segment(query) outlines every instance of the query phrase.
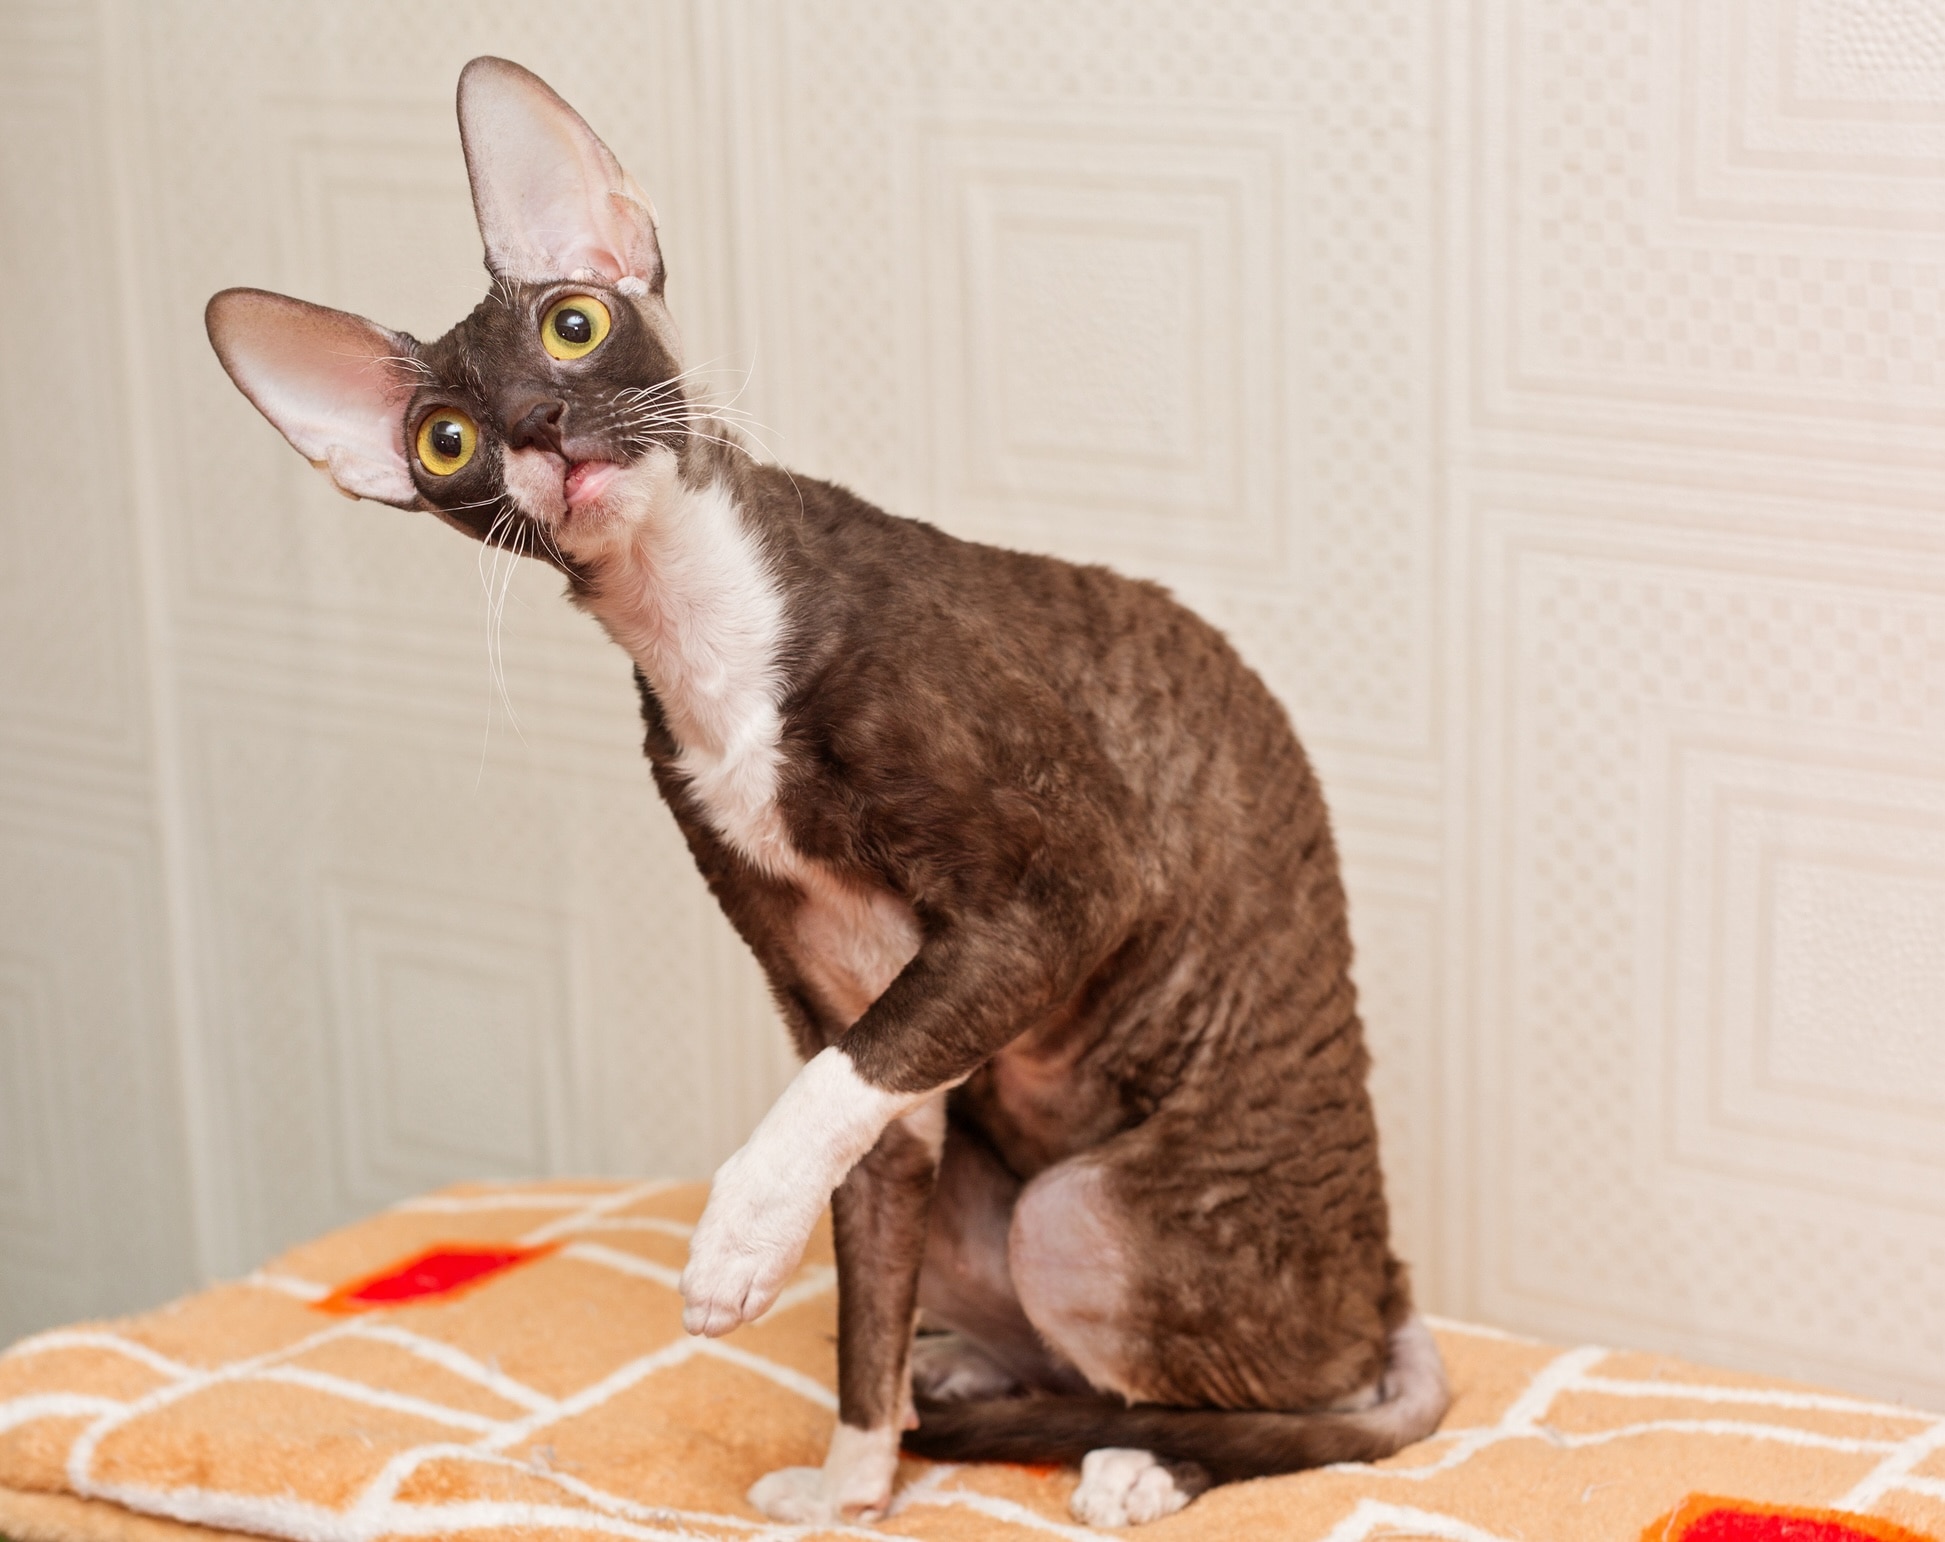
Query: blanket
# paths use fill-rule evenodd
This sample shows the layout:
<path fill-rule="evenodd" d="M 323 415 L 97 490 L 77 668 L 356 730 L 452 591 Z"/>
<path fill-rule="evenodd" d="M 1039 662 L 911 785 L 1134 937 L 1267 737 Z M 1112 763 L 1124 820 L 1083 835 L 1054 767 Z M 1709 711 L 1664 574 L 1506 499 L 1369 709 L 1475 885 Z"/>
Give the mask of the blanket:
<path fill-rule="evenodd" d="M 312 1542 L 376 1542 L 390 1538 L 715 1539 L 1098 1537 L 1069 1515 L 1072 1469 L 902 1463 L 893 1511 L 876 1525 L 797 1529 L 768 1522 L 743 1497 L 753 1481 L 775 1467 L 818 1463 L 834 1420 L 834 1273 L 826 1228 L 769 1314 L 719 1341 L 684 1336 L 676 1284 L 704 1186 L 581 1182 L 462 1186 L 420 1198 L 294 1249 L 256 1273 L 135 1317 L 38 1333 L 0 1356 L 0 1533 L 19 1542 L 180 1542 L 235 1533 Z M 1945 1415 L 1696 1365 L 1660 1355 L 1540 1343 L 1476 1325 L 1434 1320 L 1457 1398 L 1440 1432 L 1389 1459 L 1225 1486 L 1141 1531 L 1145 1541 L 1426 1537 L 1486 1542 L 1645 1538 L 1652 1542 L 1945 1542 Z"/>

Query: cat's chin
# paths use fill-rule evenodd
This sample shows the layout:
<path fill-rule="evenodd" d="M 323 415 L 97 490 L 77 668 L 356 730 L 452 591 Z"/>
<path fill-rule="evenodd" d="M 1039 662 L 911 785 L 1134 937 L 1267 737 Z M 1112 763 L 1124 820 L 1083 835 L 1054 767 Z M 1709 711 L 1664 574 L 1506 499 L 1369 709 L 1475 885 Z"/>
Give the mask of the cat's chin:
<path fill-rule="evenodd" d="M 502 470 L 504 484 L 515 505 L 529 518 L 549 530 L 558 530 L 569 509 L 564 483 L 567 462 L 557 454 L 533 448 L 507 449 L 504 456 Z"/>

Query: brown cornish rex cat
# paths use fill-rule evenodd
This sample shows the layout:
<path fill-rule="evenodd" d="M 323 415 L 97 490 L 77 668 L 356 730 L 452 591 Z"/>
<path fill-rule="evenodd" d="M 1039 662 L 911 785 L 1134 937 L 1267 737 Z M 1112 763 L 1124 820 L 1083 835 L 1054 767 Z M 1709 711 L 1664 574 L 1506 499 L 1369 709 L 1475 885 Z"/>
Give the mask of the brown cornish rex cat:
<path fill-rule="evenodd" d="M 806 1065 L 715 1182 L 681 1282 L 689 1331 L 723 1335 L 769 1307 L 828 1200 L 834 1208 L 839 1280 L 839 1422 L 824 1466 L 770 1473 L 750 1493 L 764 1513 L 791 1523 L 877 1517 L 888 1503 L 898 1448 L 954 1459 L 1083 1461 L 1075 1513 L 1107 1525 L 1168 1514 L 1210 1482 L 1385 1455 L 1435 1429 L 1448 1401 L 1441 1364 L 1390 1248 L 1338 866 L 1318 786 L 1280 707 L 1219 634 L 1154 587 L 1093 568 L 968 543 L 745 457 L 685 385 L 650 201 L 573 110 L 523 68 L 479 58 L 461 75 L 458 114 L 492 290 L 471 315 L 430 345 L 348 315 L 257 291 L 227 290 L 209 304 L 208 330 L 225 367 L 250 400 L 345 493 L 433 513 L 479 540 L 546 558 L 636 665 L 652 772 L 717 898 L 765 969 Z"/>

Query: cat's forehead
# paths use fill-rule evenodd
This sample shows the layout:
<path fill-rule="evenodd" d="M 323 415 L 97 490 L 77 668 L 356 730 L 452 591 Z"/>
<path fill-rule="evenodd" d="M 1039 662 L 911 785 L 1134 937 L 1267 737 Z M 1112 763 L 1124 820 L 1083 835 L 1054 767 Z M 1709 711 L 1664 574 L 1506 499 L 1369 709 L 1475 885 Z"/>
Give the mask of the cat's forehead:
<path fill-rule="evenodd" d="M 438 338 L 423 345 L 422 358 L 443 377 L 453 381 L 494 375 L 518 359 L 524 359 L 532 348 L 536 306 L 542 296 L 559 286 L 507 285 L 497 281 L 474 309 Z"/>

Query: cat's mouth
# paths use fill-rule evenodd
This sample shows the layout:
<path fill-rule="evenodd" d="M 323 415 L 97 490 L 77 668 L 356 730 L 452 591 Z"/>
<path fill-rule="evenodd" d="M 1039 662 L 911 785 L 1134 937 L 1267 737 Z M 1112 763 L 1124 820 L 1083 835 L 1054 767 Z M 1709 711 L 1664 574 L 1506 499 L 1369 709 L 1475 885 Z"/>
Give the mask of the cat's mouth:
<path fill-rule="evenodd" d="M 515 505 L 530 519 L 559 535 L 582 539 L 604 529 L 622 512 L 627 466 L 618 461 L 592 456 L 581 460 L 553 450 L 530 446 L 506 450 L 502 467 L 505 486 Z"/>
<path fill-rule="evenodd" d="M 604 460 L 588 460 L 568 463 L 563 483 L 564 501 L 570 510 L 598 502 L 623 469 L 618 463 Z"/>

